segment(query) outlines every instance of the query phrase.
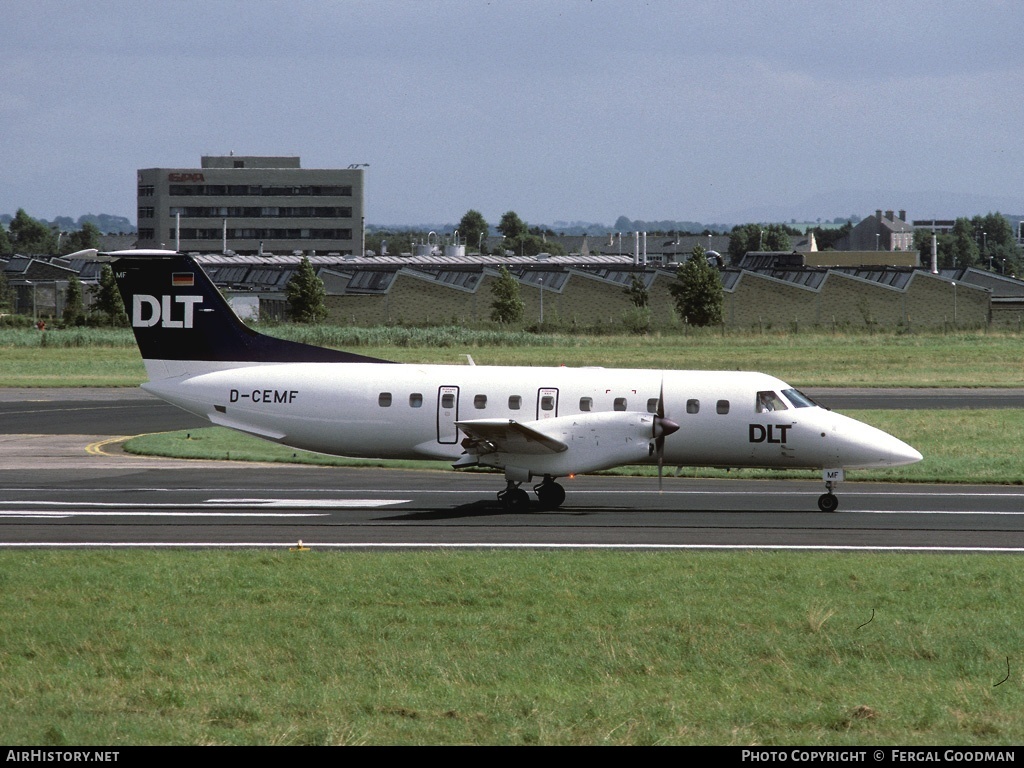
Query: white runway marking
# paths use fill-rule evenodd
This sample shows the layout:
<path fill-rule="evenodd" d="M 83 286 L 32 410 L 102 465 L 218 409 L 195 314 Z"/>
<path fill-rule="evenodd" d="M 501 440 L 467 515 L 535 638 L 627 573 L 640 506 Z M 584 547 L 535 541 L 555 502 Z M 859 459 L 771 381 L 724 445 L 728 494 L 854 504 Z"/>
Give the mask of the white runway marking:
<path fill-rule="evenodd" d="M 31 511 L 7 510 L 0 512 L 0 519 L 13 518 L 63 519 L 71 517 L 177 517 L 198 518 L 202 517 L 233 518 L 295 518 L 324 517 L 327 513 L 257 513 L 235 512 L 142 512 L 120 511 L 83 511 L 73 510 L 46 512 L 42 511 Z"/>
<path fill-rule="evenodd" d="M 131 504 L 108 502 L 73 502 L 30 500 L 9 503 L 25 506 L 51 507 L 55 508 L 122 509 L 129 507 L 139 509 L 179 509 L 183 507 L 202 508 L 220 508 L 231 509 L 248 506 L 279 508 L 373 508 L 408 503 L 407 499 L 303 499 L 230 498 L 226 499 L 208 499 L 202 502 L 156 503 Z"/>
<path fill-rule="evenodd" d="M 198 510 L 235 510 L 247 507 L 266 509 L 358 509 L 377 508 L 407 503 L 409 500 L 358 499 L 286 499 L 247 498 L 229 498 L 225 499 L 211 499 L 194 504 L 160 503 L 130 505 L 130 509 L 125 509 L 126 504 L 98 502 L 23 501 L 10 503 L 20 508 L 0 509 L 0 519 L 65 519 L 72 517 L 171 517 L 195 518 L 206 517 L 251 518 L 306 518 L 327 516 L 327 512 L 251 512 L 219 511 L 180 511 L 183 506 Z"/>

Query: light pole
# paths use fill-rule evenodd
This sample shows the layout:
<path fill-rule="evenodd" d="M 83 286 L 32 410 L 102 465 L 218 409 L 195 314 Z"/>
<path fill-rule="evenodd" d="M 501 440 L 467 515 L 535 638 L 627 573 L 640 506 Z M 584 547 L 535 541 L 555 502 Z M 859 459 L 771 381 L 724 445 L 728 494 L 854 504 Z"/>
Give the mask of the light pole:
<path fill-rule="evenodd" d="M 540 324 L 542 327 L 544 320 L 544 289 L 543 276 L 538 280 L 540 291 Z"/>

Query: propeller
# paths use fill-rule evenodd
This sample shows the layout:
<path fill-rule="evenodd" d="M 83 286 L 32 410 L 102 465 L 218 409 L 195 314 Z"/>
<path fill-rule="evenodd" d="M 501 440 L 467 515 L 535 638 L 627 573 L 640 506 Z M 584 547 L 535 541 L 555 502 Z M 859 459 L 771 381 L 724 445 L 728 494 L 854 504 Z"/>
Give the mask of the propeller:
<path fill-rule="evenodd" d="M 655 451 L 657 455 L 659 492 L 662 488 L 664 457 L 664 449 L 665 437 L 679 430 L 679 424 L 665 416 L 664 381 L 662 377 L 657 407 L 657 411 L 653 419 L 652 433 L 655 443 Z"/>

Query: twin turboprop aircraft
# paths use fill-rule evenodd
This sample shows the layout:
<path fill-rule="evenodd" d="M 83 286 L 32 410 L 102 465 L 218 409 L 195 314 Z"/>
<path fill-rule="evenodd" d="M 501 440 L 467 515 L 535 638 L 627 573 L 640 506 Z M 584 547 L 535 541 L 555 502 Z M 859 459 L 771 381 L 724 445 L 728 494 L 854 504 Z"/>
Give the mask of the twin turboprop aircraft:
<path fill-rule="evenodd" d="M 239 320 L 200 266 L 188 256 L 170 251 L 127 251 L 115 253 L 114 271 L 150 380 L 142 386 L 160 398 L 219 425 L 304 450 L 351 457 L 448 460 L 457 468 L 479 466 L 503 470 L 507 486 L 497 494 L 506 509 L 525 509 L 531 501 L 521 484 L 540 479 L 534 490 L 541 508 L 554 509 L 563 503 L 566 493 L 556 478 L 631 464 L 656 464 L 660 478 L 663 465 L 733 468 L 822 469 L 827 491 L 818 498 L 818 508 L 827 513 L 839 508 L 833 488 L 847 469 L 897 466 L 922 460 L 920 452 L 885 432 L 823 408 L 779 379 L 753 372 L 403 364 L 269 337 L 250 329 Z"/>

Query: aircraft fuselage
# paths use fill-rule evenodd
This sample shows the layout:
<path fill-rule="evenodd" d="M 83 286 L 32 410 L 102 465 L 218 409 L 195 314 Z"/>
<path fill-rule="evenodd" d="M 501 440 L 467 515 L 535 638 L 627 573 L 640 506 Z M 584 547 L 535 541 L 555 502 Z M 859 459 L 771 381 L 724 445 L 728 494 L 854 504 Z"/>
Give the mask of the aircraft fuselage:
<path fill-rule="evenodd" d="M 651 420 L 663 392 L 665 415 L 679 425 L 679 430 L 665 438 L 664 463 L 673 465 L 823 469 L 886 466 L 917 460 L 920 454 L 882 431 L 798 399 L 787 384 L 769 375 L 747 372 L 585 368 L 539 368 L 397 364 L 386 366 L 356 363 L 285 363 L 242 367 L 155 381 L 144 386 L 160 397 L 213 422 L 302 449 L 353 457 L 456 460 L 464 453 L 462 422 L 497 418 L 530 424 L 573 448 L 567 453 L 541 453 L 527 460 L 529 474 L 556 476 L 626 464 L 653 463 Z M 773 393 L 775 410 L 765 410 L 758 393 Z M 480 463 L 505 466 L 499 451 Z"/>

